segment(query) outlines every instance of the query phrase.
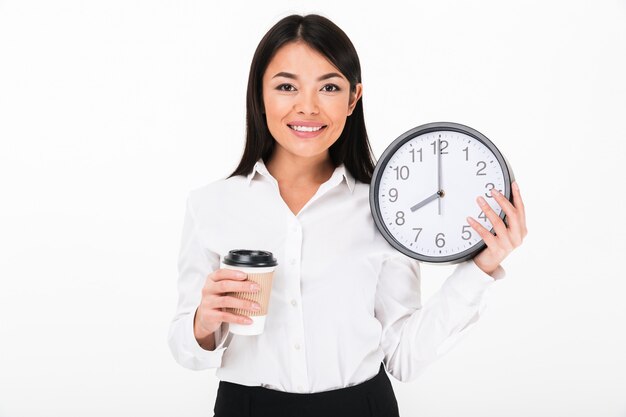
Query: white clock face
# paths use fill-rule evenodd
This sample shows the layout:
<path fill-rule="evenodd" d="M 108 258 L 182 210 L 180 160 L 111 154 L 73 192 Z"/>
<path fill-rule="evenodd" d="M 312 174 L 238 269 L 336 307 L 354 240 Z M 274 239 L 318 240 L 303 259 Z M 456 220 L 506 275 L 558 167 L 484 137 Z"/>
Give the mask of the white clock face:
<path fill-rule="evenodd" d="M 469 225 L 466 219 L 470 215 L 489 230 L 493 227 L 476 202 L 477 196 L 482 196 L 497 214 L 501 215 L 501 209 L 489 192 L 492 187 L 504 193 L 505 179 L 501 165 L 491 150 L 480 141 L 464 133 L 442 130 L 423 134 L 406 141 L 388 160 L 380 177 L 378 196 L 380 215 L 387 230 L 402 246 L 417 254 L 435 258 L 452 256 L 465 252 L 483 241 Z M 436 154 L 439 146 L 441 155 Z"/>

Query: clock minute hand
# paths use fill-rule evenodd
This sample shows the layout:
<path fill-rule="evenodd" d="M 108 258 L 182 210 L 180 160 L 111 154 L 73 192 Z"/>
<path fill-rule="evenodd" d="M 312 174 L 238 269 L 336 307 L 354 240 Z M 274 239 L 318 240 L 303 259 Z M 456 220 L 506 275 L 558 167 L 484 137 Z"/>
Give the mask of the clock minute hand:
<path fill-rule="evenodd" d="M 432 201 L 439 198 L 441 194 L 439 190 L 437 192 L 411 207 L 410 210 L 413 212 Z"/>
<path fill-rule="evenodd" d="M 440 194 L 442 189 L 441 186 L 442 169 L 441 164 L 441 141 L 440 136 L 437 141 L 437 150 L 438 150 L 437 154 L 437 158 L 438 180 L 438 191 Z M 439 200 L 438 203 L 438 214 L 441 215 L 441 200 Z"/>

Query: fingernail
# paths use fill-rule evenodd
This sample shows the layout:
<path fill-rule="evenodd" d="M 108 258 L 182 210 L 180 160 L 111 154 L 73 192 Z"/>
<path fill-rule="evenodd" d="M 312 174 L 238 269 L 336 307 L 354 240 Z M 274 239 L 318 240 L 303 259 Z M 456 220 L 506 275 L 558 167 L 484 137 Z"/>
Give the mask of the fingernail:
<path fill-rule="evenodd" d="M 480 205 L 485 205 L 487 204 L 483 197 L 481 196 L 479 196 L 478 199 Z"/>
<path fill-rule="evenodd" d="M 236 277 L 240 278 L 244 278 L 248 275 L 246 273 L 242 272 L 238 271 L 240 272 L 236 272 Z"/>
<path fill-rule="evenodd" d="M 257 284 L 252 284 L 251 286 L 251 290 L 254 291 L 258 291 L 262 288 Z"/>
<path fill-rule="evenodd" d="M 491 191 L 493 195 L 498 195 L 500 194 L 499 191 L 494 188 L 492 188 Z"/>
<path fill-rule="evenodd" d="M 257 311 L 261 309 L 260 305 L 257 304 L 253 304 L 252 309 Z"/>
<path fill-rule="evenodd" d="M 513 188 L 517 191 L 519 191 L 519 187 L 517 183 L 518 182 L 513 182 L 512 187 L 513 185 Z"/>

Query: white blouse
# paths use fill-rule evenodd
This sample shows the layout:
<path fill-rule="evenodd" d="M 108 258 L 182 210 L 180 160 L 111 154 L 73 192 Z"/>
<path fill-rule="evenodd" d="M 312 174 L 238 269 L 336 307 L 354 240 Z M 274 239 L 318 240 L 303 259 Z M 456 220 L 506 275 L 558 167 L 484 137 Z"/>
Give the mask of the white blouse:
<path fill-rule="evenodd" d="M 178 264 L 178 305 L 169 329 L 168 343 L 175 360 L 184 367 L 195 370 L 215 368 L 218 379 L 248 386 L 261 386 L 287 392 L 310 393 L 342 388 L 360 383 L 377 375 L 382 360 L 387 371 L 400 381 L 413 381 L 427 366 L 448 351 L 478 319 L 485 306 L 485 294 L 494 283 L 506 275 L 501 266 L 490 276 L 477 267 L 472 260 L 459 264 L 438 290 L 425 304 L 421 303 L 419 262 L 397 251 L 382 236 L 374 224 L 369 205 L 369 185 L 356 181 L 342 163 L 295 216 L 280 195 L 277 183 L 260 158 L 250 175 L 218 180 L 190 191 L 187 200 Z M 254 336 L 236 335 L 229 332 L 229 324 L 224 322 L 216 332 L 216 349 L 209 352 L 198 345 L 193 332 L 194 313 L 201 300 L 201 291 L 209 274 L 220 267 L 220 260 L 232 249 L 256 249 L 271 251 L 277 259 L 264 333 Z"/>

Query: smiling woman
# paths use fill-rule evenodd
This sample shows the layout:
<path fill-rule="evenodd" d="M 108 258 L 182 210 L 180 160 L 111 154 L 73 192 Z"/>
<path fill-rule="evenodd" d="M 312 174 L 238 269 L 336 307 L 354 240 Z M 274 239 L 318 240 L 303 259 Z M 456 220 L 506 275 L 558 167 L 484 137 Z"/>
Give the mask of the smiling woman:
<path fill-rule="evenodd" d="M 229 176 L 192 191 L 188 197 L 179 262 L 179 307 L 170 329 L 169 345 L 178 363 L 192 369 L 215 368 L 220 382 L 214 409 L 216 417 L 262 415 L 278 417 L 295 415 L 397 417 L 400 411 L 386 370 L 402 382 L 414 379 L 431 363 L 446 352 L 476 322 L 483 307 L 483 295 L 504 272 L 499 266 L 490 276 L 472 262 L 462 262 L 425 306 L 420 305 L 420 264 L 396 251 L 375 228 L 368 203 L 374 161 L 364 124 L 361 73 L 358 55 L 345 33 L 328 19 L 317 15 L 291 15 L 277 22 L 261 40 L 252 60 L 247 90 L 246 145 L 238 168 Z M 254 314 L 250 300 L 232 296 L 238 292 L 252 292 L 252 282 L 219 265 L 232 248 L 243 248 L 272 251 L 277 260 L 263 333 L 247 337 L 230 332 L 230 323 L 250 323 L 249 317 L 224 310 L 235 307 Z"/>

